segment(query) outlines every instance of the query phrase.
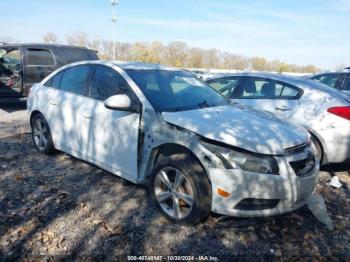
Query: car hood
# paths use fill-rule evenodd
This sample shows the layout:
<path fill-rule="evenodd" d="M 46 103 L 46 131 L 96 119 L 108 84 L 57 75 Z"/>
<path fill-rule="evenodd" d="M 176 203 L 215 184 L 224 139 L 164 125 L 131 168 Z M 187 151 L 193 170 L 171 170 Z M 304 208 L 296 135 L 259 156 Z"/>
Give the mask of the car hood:
<path fill-rule="evenodd" d="M 215 140 L 226 144 L 234 146 L 257 153 L 275 155 L 279 155 L 284 154 L 284 150 L 305 143 L 309 141 L 309 136 L 307 132 L 304 128 L 291 124 L 281 119 L 276 117 L 272 114 L 250 109 L 251 108 L 228 105 L 224 106 L 198 109 L 194 110 L 175 112 L 163 112 L 162 115 L 165 121 L 172 124 L 189 130 L 209 139 Z"/>

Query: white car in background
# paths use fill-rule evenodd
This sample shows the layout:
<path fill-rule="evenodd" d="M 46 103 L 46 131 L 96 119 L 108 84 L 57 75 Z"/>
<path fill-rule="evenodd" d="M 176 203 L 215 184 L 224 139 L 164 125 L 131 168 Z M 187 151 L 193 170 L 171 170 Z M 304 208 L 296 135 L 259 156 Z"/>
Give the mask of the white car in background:
<path fill-rule="evenodd" d="M 310 79 L 317 81 L 337 89 L 347 94 L 348 95 L 350 95 L 350 70 L 347 68 L 342 71 L 336 72 L 322 73 L 311 76 L 310 75 Z"/>
<path fill-rule="evenodd" d="M 149 185 L 152 197 L 163 215 L 173 222 L 185 224 L 194 224 L 204 218 L 212 211 L 222 214 L 247 217 L 280 214 L 296 209 L 305 204 L 305 199 L 313 192 L 319 170 L 319 163 L 314 154 L 309 135 L 306 130 L 277 119 L 273 115 L 233 106 L 228 99 L 206 84 L 195 78 L 193 74 L 182 70 L 152 64 L 136 63 L 117 63 L 98 61 L 92 61 L 72 64 L 61 68 L 50 75 L 39 84 L 34 85 L 28 99 L 28 108 L 34 144 L 40 153 L 51 153 L 57 149 L 94 164 L 110 172 L 135 183 Z"/>
<path fill-rule="evenodd" d="M 207 83 L 222 93 L 233 101 L 243 105 L 251 106 L 259 110 L 264 110 L 272 112 L 286 119 L 291 122 L 299 124 L 305 127 L 312 135 L 319 155 L 322 160 L 322 164 L 347 162 L 350 158 L 350 100 L 348 96 L 337 90 L 314 81 L 285 75 L 269 73 L 242 73 L 228 75 L 207 80 Z"/>
<path fill-rule="evenodd" d="M 211 78 L 215 76 L 215 74 L 211 73 L 201 70 L 187 70 L 189 71 L 196 75 L 196 77 L 202 80 L 205 80 Z"/>

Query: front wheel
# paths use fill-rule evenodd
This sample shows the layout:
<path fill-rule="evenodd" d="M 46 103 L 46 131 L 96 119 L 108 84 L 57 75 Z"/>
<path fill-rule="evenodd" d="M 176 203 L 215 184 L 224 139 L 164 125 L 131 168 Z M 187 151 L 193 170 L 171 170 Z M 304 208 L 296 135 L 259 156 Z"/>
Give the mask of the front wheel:
<path fill-rule="evenodd" d="M 191 225 L 195 224 L 207 217 L 211 210 L 211 186 L 207 176 L 203 169 L 191 156 L 181 154 L 163 158 L 160 162 L 156 164 L 152 171 L 151 188 L 152 197 L 161 213 L 169 220 L 172 222 L 180 224 Z"/>
<path fill-rule="evenodd" d="M 315 157 L 320 160 L 320 164 L 322 165 L 323 157 L 323 151 L 322 146 L 317 138 L 313 135 L 311 135 L 311 141 L 314 147 L 315 151 Z"/>

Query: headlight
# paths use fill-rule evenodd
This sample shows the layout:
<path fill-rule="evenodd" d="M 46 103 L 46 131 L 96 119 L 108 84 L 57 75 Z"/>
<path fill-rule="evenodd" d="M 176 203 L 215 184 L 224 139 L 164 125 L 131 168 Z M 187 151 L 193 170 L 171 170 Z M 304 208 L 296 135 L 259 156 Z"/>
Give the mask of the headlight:
<path fill-rule="evenodd" d="M 279 171 L 278 164 L 275 158 L 270 156 L 262 156 L 257 154 L 244 152 L 223 147 L 211 144 L 206 142 L 202 142 L 202 145 L 219 158 L 220 158 L 224 165 L 228 169 L 240 169 L 251 172 L 269 174 L 274 174 L 278 175 Z"/>

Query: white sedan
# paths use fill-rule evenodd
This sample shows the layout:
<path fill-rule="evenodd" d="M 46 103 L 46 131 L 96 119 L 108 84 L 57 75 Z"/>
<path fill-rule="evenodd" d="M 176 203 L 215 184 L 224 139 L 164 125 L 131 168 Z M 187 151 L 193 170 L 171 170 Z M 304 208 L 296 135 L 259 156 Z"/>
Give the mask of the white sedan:
<path fill-rule="evenodd" d="M 229 100 L 209 86 L 194 77 L 192 73 L 158 65 L 138 63 L 125 63 L 121 64 L 99 61 L 89 61 L 68 65 L 51 74 L 39 84 L 34 85 L 28 98 L 28 107 L 34 144 L 40 153 L 51 153 L 57 149 L 94 164 L 110 172 L 135 183 L 150 185 L 152 197 L 163 215 L 173 222 L 185 224 L 194 224 L 204 218 L 212 211 L 222 214 L 247 217 L 278 214 L 290 211 L 304 205 L 306 199 L 313 191 L 319 169 L 319 162 L 310 143 L 310 135 L 304 129 L 277 119 L 273 115 L 232 106 Z"/>
<path fill-rule="evenodd" d="M 304 79 L 285 75 L 269 73 L 242 73 L 238 74 L 232 74 L 207 80 L 207 83 L 228 97 L 234 102 L 256 108 L 256 109 L 269 111 L 281 116 L 291 122 L 302 125 L 311 133 L 319 155 L 322 160 L 322 164 L 347 162 L 350 158 L 350 100 L 348 96 L 337 90 L 327 86 L 308 79 Z"/>

